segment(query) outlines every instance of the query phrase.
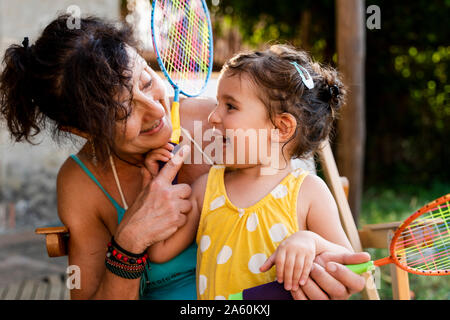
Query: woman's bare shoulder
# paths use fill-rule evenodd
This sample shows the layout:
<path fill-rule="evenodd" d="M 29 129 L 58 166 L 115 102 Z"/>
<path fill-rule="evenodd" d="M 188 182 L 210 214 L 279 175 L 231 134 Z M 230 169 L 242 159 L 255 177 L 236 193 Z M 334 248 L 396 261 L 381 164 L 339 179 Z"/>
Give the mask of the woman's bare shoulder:
<path fill-rule="evenodd" d="M 80 166 L 70 157 L 65 160 L 65 161 L 60 168 L 58 172 L 57 179 L 57 191 L 71 190 L 80 187 L 80 185 L 87 185 L 86 173 L 82 170 Z"/>
<path fill-rule="evenodd" d="M 98 188 L 75 161 L 69 157 L 62 165 L 57 176 L 57 188 L 58 214 L 65 225 L 79 222 L 81 220 L 87 221 L 94 217 L 97 221 L 98 216 L 95 209 L 98 205 L 96 198 L 98 199 L 99 193 Z M 78 212 L 83 212 L 83 219 L 78 219 L 79 215 Z"/>

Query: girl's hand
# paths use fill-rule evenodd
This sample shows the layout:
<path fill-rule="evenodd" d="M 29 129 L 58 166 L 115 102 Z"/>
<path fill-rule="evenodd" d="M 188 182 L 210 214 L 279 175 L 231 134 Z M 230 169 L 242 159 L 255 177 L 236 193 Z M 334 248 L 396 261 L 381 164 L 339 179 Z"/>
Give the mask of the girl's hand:
<path fill-rule="evenodd" d="M 275 263 L 277 274 L 277 281 L 280 283 L 284 282 L 284 288 L 287 290 L 297 291 L 299 288 L 299 284 L 304 286 L 311 270 L 316 254 L 316 245 L 315 240 L 311 235 L 309 231 L 299 231 L 289 237 L 281 243 L 276 250 L 266 261 L 260 268 L 260 272 L 267 272 Z"/>
<path fill-rule="evenodd" d="M 173 156 L 172 152 L 174 148 L 173 144 L 168 143 L 167 144 L 159 148 L 151 150 L 147 155 L 145 161 L 145 166 L 148 171 L 153 178 L 157 176 L 159 171 L 159 166 L 158 161 L 168 162 Z"/>

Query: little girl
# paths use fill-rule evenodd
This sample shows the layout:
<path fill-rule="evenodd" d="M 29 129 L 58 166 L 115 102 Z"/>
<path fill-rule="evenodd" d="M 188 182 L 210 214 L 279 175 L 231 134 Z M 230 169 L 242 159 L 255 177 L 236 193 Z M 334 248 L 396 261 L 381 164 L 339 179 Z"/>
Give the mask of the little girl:
<path fill-rule="evenodd" d="M 325 183 L 318 177 L 300 169 L 292 169 L 290 159 L 310 156 L 329 135 L 336 110 L 340 108 L 345 95 L 345 90 L 335 70 L 323 67 L 312 61 L 308 54 L 283 45 L 276 45 L 265 51 L 238 54 L 225 64 L 220 75 L 217 94 L 218 104 L 208 119 L 214 128 L 216 141 L 223 143 L 224 165 L 213 165 L 208 174 L 201 177 L 193 184 L 191 197 L 192 209 L 188 216 L 187 223 L 170 238 L 154 245 L 149 250 L 150 260 L 161 263 L 171 259 L 188 246 L 195 238 L 198 245 L 197 262 L 197 299 L 223 299 L 244 289 L 277 280 L 284 283 L 285 289 L 296 290 L 307 281 L 315 256 L 324 251 L 351 252 L 351 246 L 341 226 L 335 202 Z M 150 159 L 168 161 L 170 147 L 155 150 Z M 258 154 L 263 147 L 270 151 L 269 158 L 276 161 L 268 161 Z M 253 132 L 257 137 L 251 143 L 247 132 Z M 245 142 L 238 149 L 240 140 Z M 275 129 L 276 135 L 270 134 Z"/>

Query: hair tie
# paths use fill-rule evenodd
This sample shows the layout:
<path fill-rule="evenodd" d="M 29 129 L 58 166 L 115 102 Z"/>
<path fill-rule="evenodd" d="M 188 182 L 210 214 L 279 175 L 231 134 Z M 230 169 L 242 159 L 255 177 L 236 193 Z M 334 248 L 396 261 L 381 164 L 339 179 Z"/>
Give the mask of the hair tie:
<path fill-rule="evenodd" d="M 336 85 L 331 85 L 333 86 L 329 86 L 329 92 L 331 97 L 334 98 L 339 96 L 340 94 L 340 90 L 338 86 Z"/>
<path fill-rule="evenodd" d="M 23 47 L 28 50 L 29 48 L 29 39 L 28 37 L 24 37 L 24 40 L 22 42 Z"/>
<path fill-rule="evenodd" d="M 300 75 L 301 78 L 305 86 L 309 89 L 313 89 L 314 87 L 314 83 L 312 78 L 308 71 L 303 67 L 298 64 L 294 61 L 295 62 L 289 62 L 294 65 Z M 305 78 L 305 73 L 308 76 L 306 77 Z"/>

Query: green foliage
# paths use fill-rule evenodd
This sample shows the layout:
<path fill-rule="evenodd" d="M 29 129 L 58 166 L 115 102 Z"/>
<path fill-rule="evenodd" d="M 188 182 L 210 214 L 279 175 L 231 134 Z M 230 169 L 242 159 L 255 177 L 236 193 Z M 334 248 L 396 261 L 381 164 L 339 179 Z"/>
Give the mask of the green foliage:
<path fill-rule="evenodd" d="M 367 67 L 366 72 L 367 118 L 366 175 L 367 184 L 397 183 L 430 184 L 432 180 L 450 181 L 450 171 L 447 167 L 450 154 L 450 148 L 446 147 L 446 140 L 450 134 L 450 83 L 448 78 L 450 55 L 450 30 L 441 24 L 447 20 L 450 12 L 450 1 L 415 1 L 406 3 L 402 1 L 384 1 L 367 1 L 367 5 L 376 3 L 381 9 L 382 23 L 381 30 L 367 31 Z"/>
<path fill-rule="evenodd" d="M 305 0 L 301 1 L 295 0 L 270 1 L 266 0 L 220 0 L 218 6 L 211 5 L 217 1 L 207 1 L 214 16 L 227 18 L 227 22 L 234 26 L 239 26 L 243 38 L 246 44 L 256 48 L 267 43 L 278 42 L 287 42 L 298 47 L 302 47 L 311 51 L 316 59 L 331 62 L 335 47 L 334 34 L 334 0 L 317 1 L 313 0 Z M 311 23 L 306 26 L 306 31 L 302 26 L 302 18 L 305 13 L 309 14 Z M 214 32 L 220 32 L 223 26 L 221 21 L 214 26 Z"/>

